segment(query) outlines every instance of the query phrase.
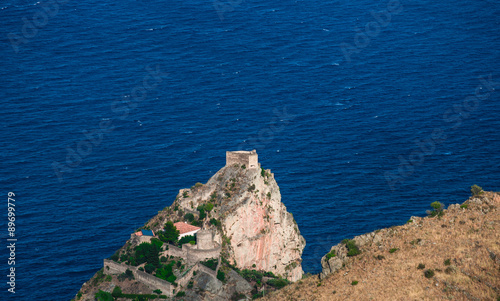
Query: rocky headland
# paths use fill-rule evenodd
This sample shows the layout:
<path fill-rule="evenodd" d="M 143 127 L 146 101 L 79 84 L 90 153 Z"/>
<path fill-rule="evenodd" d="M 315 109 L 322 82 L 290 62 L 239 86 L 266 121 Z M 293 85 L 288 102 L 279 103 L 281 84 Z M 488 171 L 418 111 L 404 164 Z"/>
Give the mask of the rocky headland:
<path fill-rule="evenodd" d="M 256 152 L 239 151 L 226 153 L 226 165 L 209 179 L 206 184 L 196 183 L 191 188 L 181 189 L 172 204 L 166 207 L 137 231 L 145 230 L 154 233 L 153 237 L 131 235 L 131 239 L 109 259 L 104 261 L 104 268 L 82 286 L 74 300 L 93 300 L 97 297 L 103 299 L 112 294 L 120 300 L 128 300 L 156 294 L 165 298 L 176 296 L 185 300 L 244 300 L 265 291 L 271 291 L 302 278 L 301 255 L 306 244 L 293 217 L 281 201 L 280 190 L 271 170 L 262 168 L 258 162 Z M 201 229 L 195 240 L 174 246 L 168 241 L 166 231 L 167 222 L 177 223 L 182 222 Z M 147 248 L 143 257 L 137 254 Z M 212 264 L 212 272 L 208 267 Z"/>

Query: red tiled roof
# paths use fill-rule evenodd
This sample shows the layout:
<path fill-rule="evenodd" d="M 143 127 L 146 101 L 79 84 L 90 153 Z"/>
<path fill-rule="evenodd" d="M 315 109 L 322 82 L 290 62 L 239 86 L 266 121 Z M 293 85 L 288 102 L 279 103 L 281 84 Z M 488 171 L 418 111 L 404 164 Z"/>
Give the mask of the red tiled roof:
<path fill-rule="evenodd" d="M 182 222 L 176 222 L 178 223 L 174 223 L 174 225 L 180 233 L 178 234 L 182 234 L 197 230 L 201 229 L 202 228 L 198 227 Z"/>

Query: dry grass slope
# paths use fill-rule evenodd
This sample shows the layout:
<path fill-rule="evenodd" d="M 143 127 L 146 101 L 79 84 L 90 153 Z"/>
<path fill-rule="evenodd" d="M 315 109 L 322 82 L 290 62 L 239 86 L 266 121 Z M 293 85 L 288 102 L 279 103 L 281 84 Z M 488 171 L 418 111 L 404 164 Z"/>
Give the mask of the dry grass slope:
<path fill-rule="evenodd" d="M 442 218 L 435 217 L 415 218 L 412 223 L 383 230 L 382 240 L 375 243 L 371 242 L 361 248 L 363 254 L 350 258 L 344 267 L 321 280 L 315 275 L 297 282 L 264 298 L 266 300 L 432 300 L 500 300 L 500 214 L 499 209 L 500 197 L 498 193 L 485 192 L 480 196 L 471 198 L 463 204 L 467 206 L 450 205 Z M 435 276 L 428 278 L 424 277 L 425 270 L 432 270 Z M 377 259 L 377 255 L 382 255 L 385 259 Z M 423 264 L 426 268 L 418 268 L 419 264 Z M 399 250 L 389 252 L 394 247 Z M 355 286 L 352 281 L 359 281 Z"/>

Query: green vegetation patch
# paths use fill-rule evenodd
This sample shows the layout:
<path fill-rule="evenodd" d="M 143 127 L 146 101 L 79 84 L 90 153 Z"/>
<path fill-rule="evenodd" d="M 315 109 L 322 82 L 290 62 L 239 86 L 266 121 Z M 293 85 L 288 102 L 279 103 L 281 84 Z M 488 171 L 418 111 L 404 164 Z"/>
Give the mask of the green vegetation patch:
<path fill-rule="evenodd" d="M 287 279 L 279 278 L 275 279 L 269 279 L 267 282 L 267 284 L 277 289 L 280 289 L 286 286 L 290 283 Z"/>
<path fill-rule="evenodd" d="M 361 249 L 360 251 L 354 240 L 345 239 L 341 242 L 345 244 L 348 250 L 347 256 L 351 257 L 354 256 L 361 254 Z"/>
<path fill-rule="evenodd" d="M 425 271 L 424 270 L 424 275 L 426 278 L 430 278 L 434 277 L 434 273 L 435 274 L 433 270 L 429 269 Z"/>
<path fill-rule="evenodd" d="M 337 251 L 333 250 L 328 253 L 326 255 L 327 260 L 328 260 L 336 256 L 336 252 Z"/>
<path fill-rule="evenodd" d="M 213 270 L 216 270 L 218 262 L 218 261 L 219 260 L 211 258 L 213 259 L 209 259 L 205 261 L 200 261 L 200 263 L 208 267 Z"/>
<path fill-rule="evenodd" d="M 474 185 L 471 186 L 471 192 L 473 196 L 478 196 L 484 193 L 483 189 L 479 186 L 474 184 Z"/>

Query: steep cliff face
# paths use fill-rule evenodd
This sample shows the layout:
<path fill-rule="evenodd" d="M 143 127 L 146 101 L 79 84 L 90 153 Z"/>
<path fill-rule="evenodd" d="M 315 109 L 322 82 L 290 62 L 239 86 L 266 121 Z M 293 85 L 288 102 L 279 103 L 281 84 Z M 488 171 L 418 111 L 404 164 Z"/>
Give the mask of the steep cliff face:
<path fill-rule="evenodd" d="M 204 185 L 199 184 L 189 189 L 181 190 L 174 204 L 185 212 L 193 212 L 198 206 L 210 203 L 215 205 L 206 219 L 205 227 L 211 227 L 216 229 L 215 240 L 222 244 L 224 253 L 229 261 L 240 269 L 253 269 L 269 271 L 293 281 L 301 279 L 303 272 L 301 265 L 301 256 L 305 246 L 305 242 L 291 213 L 287 212 L 285 205 L 281 201 L 281 195 L 273 174 L 268 170 L 257 168 L 250 169 L 236 164 L 221 169 Z M 218 228 L 207 222 L 211 219 L 217 219 L 222 223 Z"/>

